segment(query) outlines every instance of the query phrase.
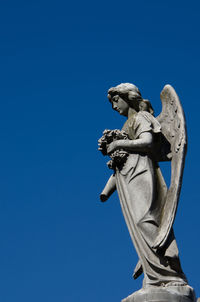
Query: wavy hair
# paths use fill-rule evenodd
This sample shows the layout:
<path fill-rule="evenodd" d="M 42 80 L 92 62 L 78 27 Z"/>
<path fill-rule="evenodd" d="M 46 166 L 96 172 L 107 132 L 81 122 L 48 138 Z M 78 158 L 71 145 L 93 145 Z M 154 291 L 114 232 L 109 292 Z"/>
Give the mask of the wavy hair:
<path fill-rule="evenodd" d="M 138 104 L 140 103 L 138 102 L 143 100 L 140 92 L 138 88 L 134 84 L 128 83 L 122 83 L 114 87 L 111 87 L 108 91 L 108 98 L 111 103 L 112 101 L 112 99 L 115 95 L 119 95 L 123 100 L 127 102 L 130 107 L 133 108 L 138 111 L 139 109 Z"/>
<path fill-rule="evenodd" d="M 141 93 L 137 86 L 133 85 L 135 84 L 127 83 L 122 83 L 114 87 L 111 87 L 108 91 L 108 98 L 110 102 L 112 102 L 112 98 L 116 95 L 119 95 L 129 106 L 137 111 L 140 111 L 139 105 L 141 101 L 142 102 L 146 103 L 148 107 L 147 111 L 151 113 L 153 116 L 154 112 L 154 111 L 150 101 L 142 98 Z"/>

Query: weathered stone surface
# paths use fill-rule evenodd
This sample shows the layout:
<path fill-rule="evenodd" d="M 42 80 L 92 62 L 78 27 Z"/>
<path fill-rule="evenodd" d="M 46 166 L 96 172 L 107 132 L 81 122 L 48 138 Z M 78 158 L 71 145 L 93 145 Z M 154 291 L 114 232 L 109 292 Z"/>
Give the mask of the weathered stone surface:
<path fill-rule="evenodd" d="M 173 230 L 173 225 L 180 195 L 187 143 L 187 134 L 184 113 L 178 97 L 175 91 L 170 85 L 166 85 L 161 93 L 162 111 L 158 117 L 154 118 L 152 104 L 147 100 L 143 99 L 139 90 L 134 84 L 125 83 L 108 89 L 108 97 L 113 109 L 128 118 L 121 130 L 105 130 L 99 141 L 99 149 L 103 155 L 111 156 L 107 166 L 114 171 L 107 183 L 100 196 L 102 202 L 107 201 L 113 192 L 117 189 L 123 214 L 132 240 L 138 255 L 139 259 L 133 274 L 134 280 L 144 272 L 143 288 L 139 291 L 126 298 L 122 302 L 163 301 L 187 302 L 196 300 L 193 289 L 188 285 L 186 277 L 182 270 L 178 254 L 178 250 Z M 168 189 L 159 166 L 160 161 L 171 161 L 171 183 Z"/>

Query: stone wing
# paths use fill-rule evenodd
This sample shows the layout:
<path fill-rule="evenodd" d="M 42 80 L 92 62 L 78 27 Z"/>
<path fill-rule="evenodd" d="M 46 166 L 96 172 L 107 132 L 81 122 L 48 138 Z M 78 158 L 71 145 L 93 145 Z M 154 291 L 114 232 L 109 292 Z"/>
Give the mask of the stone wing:
<path fill-rule="evenodd" d="M 153 247 L 158 248 L 162 247 L 165 243 L 167 239 L 173 224 L 175 217 L 177 209 L 181 187 L 186 152 L 187 146 L 187 138 L 186 125 L 184 113 L 178 96 L 172 86 L 166 85 L 161 92 L 162 110 L 161 114 L 157 118 L 161 125 L 162 129 L 162 134 L 166 140 L 170 145 L 170 151 L 169 148 L 165 155 L 168 160 L 171 160 L 171 181 L 169 189 L 168 189 L 161 215 L 161 220 L 159 233 Z M 164 146 L 164 150 L 168 149 Z"/>

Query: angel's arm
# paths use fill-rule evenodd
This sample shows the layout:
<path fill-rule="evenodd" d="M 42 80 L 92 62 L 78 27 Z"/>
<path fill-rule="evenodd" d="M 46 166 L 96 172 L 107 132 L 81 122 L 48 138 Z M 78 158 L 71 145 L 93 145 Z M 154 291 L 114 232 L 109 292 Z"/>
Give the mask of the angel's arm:
<path fill-rule="evenodd" d="M 105 186 L 101 194 L 100 195 L 100 200 L 103 202 L 105 202 L 111 195 L 116 189 L 116 180 L 114 175 L 111 175 L 111 176 Z"/>
<path fill-rule="evenodd" d="M 115 141 L 110 144 L 109 145 L 107 151 L 108 154 L 113 152 L 118 149 L 123 149 L 129 151 L 139 151 L 144 152 L 148 150 L 152 145 L 153 139 L 152 133 L 150 132 L 144 132 L 142 133 L 141 133 L 138 139 L 132 140 L 119 140 Z"/>

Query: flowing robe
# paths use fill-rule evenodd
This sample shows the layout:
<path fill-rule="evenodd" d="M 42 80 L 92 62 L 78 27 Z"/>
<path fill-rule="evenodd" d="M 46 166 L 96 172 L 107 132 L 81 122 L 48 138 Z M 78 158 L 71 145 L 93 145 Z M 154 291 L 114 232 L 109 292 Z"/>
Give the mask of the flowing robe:
<path fill-rule="evenodd" d="M 143 286 L 166 284 L 170 282 L 174 282 L 187 283 L 185 275 L 183 274 L 178 256 L 178 250 L 172 229 L 168 240 L 163 248 L 158 250 L 152 248 L 158 234 L 163 207 L 167 189 L 158 165 L 151 157 L 151 148 L 149 151 L 141 152 L 134 152 L 130 151 L 127 159 L 123 166 L 115 169 L 116 185 L 123 214 L 132 240 L 138 255 L 144 274 L 144 279 Z M 129 135 L 129 139 L 138 139 L 143 132 L 151 132 L 153 136 L 161 131 L 160 125 L 156 119 L 148 112 L 142 111 L 129 117 L 122 129 Z"/>

